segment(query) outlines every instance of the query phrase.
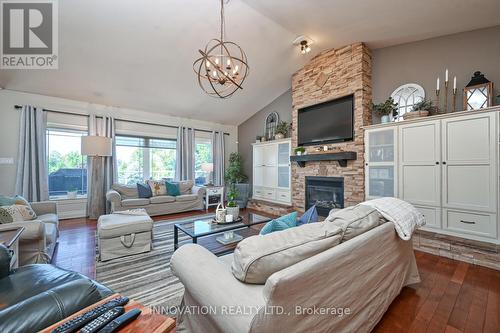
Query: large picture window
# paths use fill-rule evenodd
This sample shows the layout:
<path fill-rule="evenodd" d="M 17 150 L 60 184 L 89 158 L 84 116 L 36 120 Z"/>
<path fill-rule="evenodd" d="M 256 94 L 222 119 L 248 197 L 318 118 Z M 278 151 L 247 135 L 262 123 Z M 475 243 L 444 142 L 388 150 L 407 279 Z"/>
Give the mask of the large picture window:
<path fill-rule="evenodd" d="M 210 139 L 202 138 L 196 138 L 195 141 L 196 148 L 195 157 L 195 181 L 196 185 L 203 185 L 213 180 L 209 179 L 213 173 L 207 169 L 207 164 L 210 164 L 213 170 L 213 159 L 212 142 Z"/>
<path fill-rule="evenodd" d="M 66 195 L 70 191 L 77 191 L 79 195 L 86 195 L 87 191 L 87 158 L 81 155 L 81 137 L 88 134 L 84 131 L 70 130 L 54 128 L 47 128 L 47 135 L 48 171 L 49 175 L 48 178 L 49 196 L 53 198 Z"/>
<path fill-rule="evenodd" d="M 131 185 L 149 179 L 159 179 L 164 178 L 169 179 L 173 179 L 175 175 L 176 149 L 176 140 L 167 139 L 126 136 L 116 136 L 116 153 L 118 172 L 118 182 L 122 184 L 127 184 Z"/>

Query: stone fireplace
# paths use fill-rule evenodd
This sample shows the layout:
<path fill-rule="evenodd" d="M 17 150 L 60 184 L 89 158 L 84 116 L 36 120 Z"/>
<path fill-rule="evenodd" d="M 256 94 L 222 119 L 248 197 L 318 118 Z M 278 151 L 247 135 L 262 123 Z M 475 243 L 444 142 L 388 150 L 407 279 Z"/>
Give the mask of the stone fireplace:
<path fill-rule="evenodd" d="M 315 204 L 319 215 L 324 217 L 328 216 L 331 209 L 339 208 L 344 208 L 344 177 L 329 177 L 305 176 L 306 198 L 306 209 L 308 209 Z"/>
<path fill-rule="evenodd" d="M 343 177 L 343 205 L 350 206 L 364 201 L 364 184 L 365 180 L 364 167 L 364 132 L 362 127 L 371 124 L 371 102 L 372 98 L 371 75 L 371 52 L 362 42 L 351 45 L 323 52 L 315 57 L 292 77 L 292 96 L 293 100 L 292 123 L 292 144 L 293 148 L 297 147 L 297 123 L 298 109 L 353 94 L 354 98 L 354 141 L 327 145 L 331 150 L 337 152 L 356 152 L 356 159 L 348 161 L 346 166 L 340 166 L 337 161 L 309 161 L 302 167 L 292 162 L 292 198 L 293 208 L 303 212 L 308 206 L 307 198 L 306 181 L 310 177 Z M 318 153 L 317 148 L 309 145 L 306 149 L 308 154 Z M 328 78 L 321 87 L 318 82 L 319 76 Z"/>

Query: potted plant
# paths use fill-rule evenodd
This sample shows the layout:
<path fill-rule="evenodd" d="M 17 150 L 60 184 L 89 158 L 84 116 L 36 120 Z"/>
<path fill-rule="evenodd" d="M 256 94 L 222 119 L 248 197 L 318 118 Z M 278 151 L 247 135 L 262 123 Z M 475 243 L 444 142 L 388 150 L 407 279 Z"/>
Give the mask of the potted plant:
<path fill-rule="evenodd" d="M 70 199 L 76 199 L 77 197 L 78 189 L 76 187 L 72 186 L 73 187 L 68 188 L 67 193 L 67 198 Z"/>
<path fill-rule="evenodd" d="M 377 104 L 372 104 L 373 110 L 377 115 L 381 117 L 381 123 L 387 123 L 391 121 L 391 117 L 395 116 L 399 113 L 397 113 L 397 108 L 398 104 L 394 102 L 393 98 L 389 97 L 385 102 Z"/>
<path fill-rule="evenodd" d="M 281 121 L 277 124 L 275 132 L 275 139 L 278 140 L 285 138 L 288 136 L 290 126 L 287 122 L 283 121 Z"/>
<path fill-rule="evenodd" d="M 433 105 L 433 102 L 430 100 L 425 100 L 425 99 L 420 102 L 414 105 L 411 112 L 408 112 L 403 115 L 404 120 L 414 118 L 425 117 L 429 115 L 429 114 L 433 114 L 437 113 L 438 109 L 437 106 Z"/>
<path fill-rule="evenodd" d="M 298 147 L 294 149 L 296 155 L 299 156 L 304 154 L 305 152 L 305 148 L 303 147 Z"/>
<path fill-rule="evenodd" d="M 229 164 L 225 171 L 225 181 L 228 185 L 229 189 L 227 193 L 228 204 L 227 206 L 228 210 L 227 214 L 231 214 L 236 219 L 239 213 L 239 207 L 246 207 L 246 203 L 248 199 L 249 184 L 244 183 L 249 179 L 243 172 L 243 160 L 242 156 L 238 153 L 231 153 L 229 159 Z M 238 197 L 240 193 L 245 195 L 241 197 Z M 229 210 L 232 210 L 234 214 L 230 213 Z"/>

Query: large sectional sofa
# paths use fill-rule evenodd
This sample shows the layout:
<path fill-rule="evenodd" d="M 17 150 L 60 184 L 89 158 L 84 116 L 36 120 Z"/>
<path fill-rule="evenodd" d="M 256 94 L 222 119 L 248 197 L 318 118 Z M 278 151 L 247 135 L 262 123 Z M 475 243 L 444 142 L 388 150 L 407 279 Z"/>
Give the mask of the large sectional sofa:
<path fill-rule="evenodd" d="M 398 237 L 393 224 L 385 220 L 365 206 L 359 210 L 347 209 L 337 212 L 324 222 L 312 223 L 262 236 L 252 236 L 240 242 L 233 254 L 217 257 L 205 248 L 196 244 L 188 244 L 181 247 L 172 256 L 171 269 L 185 287 L 182 306 L 190 309 L 209 308 L 210 312 L 181 312 L 177 319 L 177 332 L 340 332 L 370 332 L 381 318 L 391 303 L 405 285 L 420 282 L 411 240 L 405 241 Z"/>
<path fill-rule="evenodd" d="M 182 181 L 178 183 L 181 195 L 175 196 L 164 195 L 160 196 L 154 196 L 150 198 L 139 198 L 137 186 L 133 185 L 127 185 L 113 184 L 112 189 L 107 192 L 106 197 L 111 205 L 111 212 L 122 211 L 132 209 L 141 208 L 145 209 L 150 216 L 162 215 L 204 209 L 204 204 L 205 188 L 194 186 L 194 182 L 190 181 Z"/>

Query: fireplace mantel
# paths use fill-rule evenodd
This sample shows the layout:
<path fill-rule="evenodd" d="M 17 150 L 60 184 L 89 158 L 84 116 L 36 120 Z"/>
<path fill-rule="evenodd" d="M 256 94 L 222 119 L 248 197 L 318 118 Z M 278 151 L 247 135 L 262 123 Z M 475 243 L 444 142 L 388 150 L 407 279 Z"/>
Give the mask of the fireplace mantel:
<path fill-rule="evenodd" d="M 312 154 L 300 155 L 296 155 L 290 156 L 290 161 L 294 161 L 301 167 L 305 167 L 306 162 L 311 161 L 337 161 L 340 167 L 347 167 L 347 160 L 357 160 L 357 152 L 347 151 L 347 152 L 325 153 Z"/>

